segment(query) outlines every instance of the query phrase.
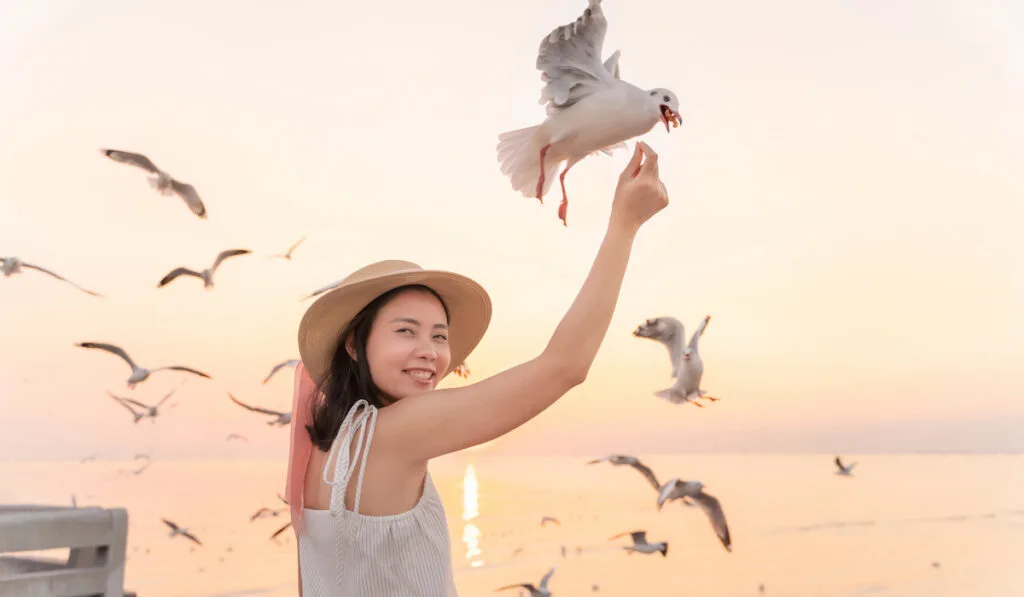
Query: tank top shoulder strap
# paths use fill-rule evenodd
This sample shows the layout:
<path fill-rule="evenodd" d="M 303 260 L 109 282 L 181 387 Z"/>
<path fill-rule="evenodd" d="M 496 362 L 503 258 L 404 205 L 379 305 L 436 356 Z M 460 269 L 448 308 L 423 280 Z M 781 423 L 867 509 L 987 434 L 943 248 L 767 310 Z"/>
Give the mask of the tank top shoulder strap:
<path fill-rule="evenodd" d="M 364 399 L 356 402 L 349 410 L 339 429 L 324 467 L 323 482 L 333 487 L 330 502 L 330 513 L 335 516 L 345 510 L 345 500 L 349 482 L 357 464 L 359 466 L 353 511 L 358 513 L 359 509 L 361 490 L 366 463 L 378 413 L 378 409 Z"/>

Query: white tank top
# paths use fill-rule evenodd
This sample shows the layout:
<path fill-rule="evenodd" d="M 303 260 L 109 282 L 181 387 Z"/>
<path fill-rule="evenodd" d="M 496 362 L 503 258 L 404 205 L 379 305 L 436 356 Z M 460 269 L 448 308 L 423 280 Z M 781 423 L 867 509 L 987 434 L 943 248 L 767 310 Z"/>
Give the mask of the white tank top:
<path fill-rule="evenodd" d="M 378 409 L 361 399 L 349 411 L 339 430 L 324 466 L 324 482 L 332 486 L 330 510 L 314 510 L 303 508 L 303 522 L 298 538 L 300 576 L 303 597 L 457 597 L 453 576 L 448 526 L 443 505 L 428 472 L 424 480 L 422 496 L 410 510 L 395 515 L 371 516 L 358 513 L 362 481 Z M 348 510 L 344 504 L 348 483 L 358 461 L 359 469 L 353 510 Z M 348 453 L 357 432 L 355 455 Z"/>

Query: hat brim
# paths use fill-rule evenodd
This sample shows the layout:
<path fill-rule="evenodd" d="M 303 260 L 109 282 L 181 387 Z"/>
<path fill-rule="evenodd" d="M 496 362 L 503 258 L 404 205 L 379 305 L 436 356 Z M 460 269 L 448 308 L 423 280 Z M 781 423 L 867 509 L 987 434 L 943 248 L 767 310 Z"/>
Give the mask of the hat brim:
<path fill-rule="evenodd" d="M 434 290 L 442 299 L 449 313 L 449 344 L 451 360 L 443 379 L 465 360 L 483 337 L 491 318 L 491 302 L 488 294 L 478 283 L 467 277 L 447 271 L 418 269 L 413 271 L 396 272 L 338 287 L 326 293 L 310 306 L 300 322 L 298 334 L 299 353 L 303 364 L 313 381 L 319 385 L 326 377 L 341 334 L 353 317 L 380 295 L 392 289 L 411 284 L 421 284 Z"/>

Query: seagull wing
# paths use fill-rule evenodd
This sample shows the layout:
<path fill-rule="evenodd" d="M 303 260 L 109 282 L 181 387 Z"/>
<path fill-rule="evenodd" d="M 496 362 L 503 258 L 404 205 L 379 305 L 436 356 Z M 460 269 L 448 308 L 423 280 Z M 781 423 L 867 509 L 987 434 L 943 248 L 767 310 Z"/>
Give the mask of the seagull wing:
<path fill-rule="evenodd" d="M 168 370 L 188 372 L 201 377 L 209 379 L 212 379 L 210 375 L 200 371 L 186 367 L 180 366 L 165 366 L 167 367 L 162 367 L 152 370 L 155 371 Z"/>
<path fill-rule="evenodd" d="M 114 345 L 104 343 L 86 342 L 74 344 L 76 346 L 86 348 L 103 350 L 119 356 L 131 366 L 133 370 L 137 368 L 137 366 L 134 361 L 130 358 L 124 350 Z"/>
<path fill-rule="evenodd" d="M 303 236 L 295 243 L 290 247 L 286 254 L 290 256 L 293 251 L 300 245 L 303 243 L 307 236 Z"/>
<path fill-rule="evenodd" d="M 192 212 L 202 219 L 207 219 L 207 214 L 206 209 L 196 190 L 191 184 L 185 183 L 172 179 L 171 183 L 173 191 L 182 198 Z"/>
<path fill-rule="evenodd" d="M 189 532 L 187 531 L 186 531 L 181 533 L 182 535 L 192 541 L 198 545 L 202 546 L 203 545 L 201 541 L 196 537 Z"/>
<path fill-rule="evenodd" d="M 634 460 L 630 465 L 644 476 L 656 490 L 660 490 L 660 485 L 652 469 L 642 463 L 638 460 Z"/>
<path fill-rule="evenodd" d="M 659 511 L 666 501 L 679 497 L 677 492 L 682 483 L 679 479 L 672 479 L 659 488 L 659 493 L 657 503 Z"/>
<path fill-rule="evenodd" d="M 539 103 L 546 104 L 549 115 L 567 108 L 603 87 L 609 87 L 619 82 L 600 60 L 607 26 L 607 22 L 600 4 L 600 0 L 589 0 L 589 7 L 572 23 L 557 27 L 543 38 L 538 49 L 536 68 L 541 71 L 545 85 L 542 89 Z"/>
<path fill-rule="evenodd" d="M 226 250 L 219 253 L 212 267 L 212 271 L 215 271 L 224 260 L 234 256 L 242 255 L 251 253 L 251 250 L 245 249 L 233 249 L 229 250 Z"/>
<path fill-rule="evenodd" d="M 22 267 L 39 271 L 49 275 L 57 279 L 65 282 L 92 296 L 102 297 L 103 295 L 97 293 L 91 290 L 89 290 L 51 271 L 36 265 L 22 262 Z"/>
<path fill-rule="evenodd" d="M 127 402 L 130 399 L 121 398 L 107 392 L 112 398 L 134 415 L 138 415 L 134 408 Z"/>
<path fill-rule="evenodd" d="M 109 158 L 115 161 L 141 168 L 151 173 L 156 174 L 161 172 L 149 158 L 142 154 L 112 149 L 101 149 L 100 151 Z"/>
<path fill-rule="evenodd" d="M 541 579 L 539 587 L 542 589 L 546 589 L 549 581 L 555 571 L 556 567 L 552 567 Z"/>
<path fill-rule="evenodd" d="M 179 530 L 179 527 L 174 523 L 166 519 L 160 519 L 168 526 L 173 530 L 175 531 Z"/>
<path fill-rule="evenodd" d="M 516 584 L 504 586 L 499 588 L 495 589 L 495 592 L 506 590 L 514 588 L 524 588 L 531 592 L 531 594 L 537 591 L 537 588 L 531 583 L 519 583 L 521 584 Z"/>
<path fill-rule="evenodd" d="M 202 279 L 201 274 L 185 267 L 178 267 L 170 272 L 161 279 L 156 287 L 162 287 L 168 284 L 172 281 L 180 276 L 185 275 Z"/>
<path fill-rule="evenodd" d="M 316 296 L 340 286 L 343 280 L 335 282 L 321 288 L 306 296 L 301 298 L 300 300 L 307 300 Z"/>
<path fill-rule="evenodd" d="M 709 518 L 716 534 L 724 546 L 726 550 L 731 552 L 731 540 L 730 535 L 723 511 L 719 501 L 714 497 L 706 493 L 701 492 L 691 497 Z"/>
<path fill-rule="evenodd" d="M 266 414 L 279 416 L 285 413 L 267 409 L 251 406 L 244 403 L 235 398 L 231 393 L 228 393 L 229 397 L 231 401 L 251 411 Z"/>
<path fill-rule="evenodd" d="M 278 536 L 292 525 L 291 521 L 287 523 L 278 529 L 272 534 L 270 538 L 271 540 L 277 537 Z"/>
<path fill-rule="evenodd" d="M 262 507 L 253 514 L 252 514 L 250 518 L 250 522 L 251 522 L 257 518 L 263 513 L 269 511 L 269 509 L 265 507 Z"/>
<path fill-rule="evenodd" d="M 698 341 L 704 332 L 712 316 L 708 315 L 707 314 L 698 329 L 694 333 L 689 342 L 689 347 L 695 351 L 698 351 Z"/>
<path fill-rule="evenodd" d="M 290 359 L 282 362 L 274 366 L 270 372 L 262 382 L 264 385 L 281 369 L 285 367 L 295 367 L 300 363 L 300 359 Z"/>
<path fill-rule="evenodd" d="M 635 531 L 630 534 L 632 539 L 635 545 L 642 545 L 647 544 L 646 535 L 646 531 Z"/>

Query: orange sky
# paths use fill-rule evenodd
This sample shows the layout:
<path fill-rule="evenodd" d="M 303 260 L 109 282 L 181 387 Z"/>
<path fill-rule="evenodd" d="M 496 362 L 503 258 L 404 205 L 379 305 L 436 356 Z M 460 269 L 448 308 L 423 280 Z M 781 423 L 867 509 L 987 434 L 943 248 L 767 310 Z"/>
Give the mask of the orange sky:
<path fill-rule="evenodd" d="M 541 121 L 536 45 L 551 28 L 575 19 L 586 2 L 529 0 L 502 6 L 464 0 L 426 5 L 308 3 L 286 12 L 239 3 L 153 2 L 142 4 L 13 1 L 0 5 L 0 255 L 19 255 L 109 296 L 98 300 L 34 272 L 0 280 L 5 319 L 0 345 L 0 458 L 129 457 L 141 449 L 170 457 L 283 457 L 288 434 L 230 403 L 226 393 L 273 409 L 290 407 L 291 372 L 261 386 L 272 364 L 297 355 L 295 329 L 307 303 L 297 299 L 375 259 L 398 258 L 470 274 L 488 287 L 496 307 L 492 327 L 469 363 L 476 380 L 531 357 L 542 348 L 586 274 L 606 223 L 612 190 L 627 153 L 587 158 L 568 175 L 569 228 L 561 228 L 553 195 L 543 205 L 515 194 L 497 167 L 497 134 Z M 766 4 L 743 0 L 701 6 L 646 0 L 604 3 L 609 25 L 604 55 L 621 48 L 622 77 L 642 87 L 669 87 L 680 97 L 683 127 L 643 137 L 661 154 L 661 170 L 673 203 L 639 237 L 616 316 L 587 383 L 526 426 L 487 447 L 494 451 L 562 451 L 734 449 L 1019 450 L 1024 342 L 1024 157 L 1024 9 L 1003 2 L 864 3 L 842 6 L 795 0 Z M 666 404 L 651 393 L 670 384 L 663 348 L 629 335 L 648 316 L 675 315 L 692 331 L 706 313 L 714 317 L 701 343 L 705 387 L 723 400 L 703 410 Z M 183 364 L 208 371 L 214 380 L 189 379 L 163 418 L 134 425 L 105 391 L 154 402 L 181 380 L 176 374 L 158 374 L 132 392 L 124 387 L 129 368 L 113 356 L 71 347 L 82 340 L 119 343 L 143 365 Z M 99 147 L 142 151 L 168 172 L 197 186 L 210 218 L 200 222 L 180 201 L 153 193 L 141 172 L 100 156 Z M 206 267 L 221 249 L 240 247 L 257 253 L 226 262 L 209 293 L 194 279 L 158 290 L 155 283 L 175 266 Z M 308 233 L 293 262 L 266 260 Z M 224 442 L 231 431 L 249 436 L 249 445 Z"/>

